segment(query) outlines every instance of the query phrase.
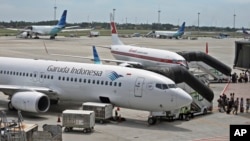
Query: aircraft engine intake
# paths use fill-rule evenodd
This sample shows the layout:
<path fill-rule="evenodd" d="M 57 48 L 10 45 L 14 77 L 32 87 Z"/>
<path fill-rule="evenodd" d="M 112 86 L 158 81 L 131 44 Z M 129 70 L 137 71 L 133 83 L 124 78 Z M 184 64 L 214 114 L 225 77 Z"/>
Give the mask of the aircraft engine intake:
<path fill-rule="evenodd" d="M 18 92 L 13 95 L 11 99 L 11 102 L 12 106 L 18 110 L 20 110 L 30 112 L 44 112 L 48 111 L 48 110 L 50 106 L 50 100 L 48 96 L 42 93 L 38 92 L 28 91 L 24 91 L 26 92 Z"/>

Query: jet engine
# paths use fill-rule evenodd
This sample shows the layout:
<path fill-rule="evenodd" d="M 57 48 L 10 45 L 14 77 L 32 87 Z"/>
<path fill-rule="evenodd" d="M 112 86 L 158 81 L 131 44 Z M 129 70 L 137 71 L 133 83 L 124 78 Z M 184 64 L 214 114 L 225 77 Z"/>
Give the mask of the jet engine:
<path fill-rule="evenodd" d="M 134 67 L 130 64 L 126 63 L 122 63 L 118 65 L 124 67 L 130 67 L 130 68 Z"/>
<path fill-rule="evenodd" d="M 14 108 L 20 110 L 30 112 L 44 112 L 48 111 L 48 110 L 50 106 L 50 100 L 48 96 L 44 94 L 39 92 L 27 91 L 25 92 L 18 92 L 13 95 L 11 99 L 11 103 Z"/>

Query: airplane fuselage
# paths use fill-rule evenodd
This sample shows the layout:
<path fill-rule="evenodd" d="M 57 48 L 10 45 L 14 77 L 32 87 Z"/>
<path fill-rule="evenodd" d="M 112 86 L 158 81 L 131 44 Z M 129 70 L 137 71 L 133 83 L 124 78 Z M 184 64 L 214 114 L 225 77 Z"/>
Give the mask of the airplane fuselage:
<path fill-rule="evenodd" d="M 32 31 L 31 29 L 32 34 L 45 35 L 55 36 L 58 32 L 59 32 L 64 28 L 62 28 L 58 26 L 32 26 Z"/>
<path fill-rule="evenodd" d="M 101 65 L 57 61 L 39 60 L 14 58 L 0 57 L 0 90 L 6 94 L 11 96 L 15 96 L 15 93 L 20 91 L 23 92 L 27 91 L 32 93 L 38 89 L 43 93 L 54 99 L 77 101 L 86 102 L 84 101 L 93 102 L 101 102 L 103 98 L 118 106 L 127 108 L 150 111 L 168 111 L 173 109 L 177 109 L 190 104 L 192 100 L 190 96 L 180 88 L 172 87 L 170 86 L 175 86 L 174 82 L 166 77 L 149 71 L 130 68 L 126 68 L 117 66 Z M 40 88 L 47 88 L 53 91 L 53 95 L 48 92 L 42 92 Z"/>
<path fill-rule="evenodd" d="M 111 48 L 111 52 L 114 57 L 119 60 L 131 61 L 136 62 L 140 62 L 143 66 L 148 67 L 160 67 L 158 66 L 166 67 L 175 65 L 180 64 L 186 67 L 187 67 L 187 64 L 184 58 L 176 53 L 165 50 L 161 50 L 148 48 L 131 46 L 127 45 L 112 45 Z"/>

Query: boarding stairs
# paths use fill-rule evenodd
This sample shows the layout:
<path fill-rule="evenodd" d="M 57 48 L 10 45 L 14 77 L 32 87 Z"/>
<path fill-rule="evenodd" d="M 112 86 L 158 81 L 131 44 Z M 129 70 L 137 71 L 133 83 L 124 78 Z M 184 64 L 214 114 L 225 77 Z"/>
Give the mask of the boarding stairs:
<path fill-rule="evenodd" d="M 210 75 L 213 79 L 208 80 L 211 82 L 220 82 L 220 83 L 224 82 L 228 82 L 230 79 L 230 77 L 225 75 L 224 74 L 220 72 L 216 69 L 208 65 L 203 62 L 199 61 L 193 61 L 188 64 L 190 68 L 191 71 L 192 69 L 193 73 L 197 73 L 201 71 L 202 71 Z"/>

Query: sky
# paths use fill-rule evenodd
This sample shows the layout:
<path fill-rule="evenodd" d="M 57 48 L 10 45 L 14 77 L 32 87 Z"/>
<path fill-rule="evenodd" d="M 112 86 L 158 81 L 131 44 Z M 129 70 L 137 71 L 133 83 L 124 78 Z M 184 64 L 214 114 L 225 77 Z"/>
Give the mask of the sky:
<path fill-rule="evenodd" d="M 198 25 L 198 16 L 199 18 L 199 26 L 233 27 L 234 23 L 234 16 L 235 18 L 235 27 L 239 28 L 243 27 L 250 28 L 250 0 L 0 0 L 0 21 L 10 22 L 11 21 L 26 21 L 33 22 L 54 20 L 54 6 L 57 5 L 56 16 L 57 21 L 65 9 L 68 10 L 67 21 L 69 23 L 94 22 L 109 22 L 110 13 L 112 13 L 115 8 L 115 21 L 118 23 L 133 23 L 137 24 L 144 23 L 158 23 L 158 12 L 160 9 L 160 23 L 165 24 L 167 23 L 175 25 L 179 25 L 185 21 L 187 26 Z"/>

